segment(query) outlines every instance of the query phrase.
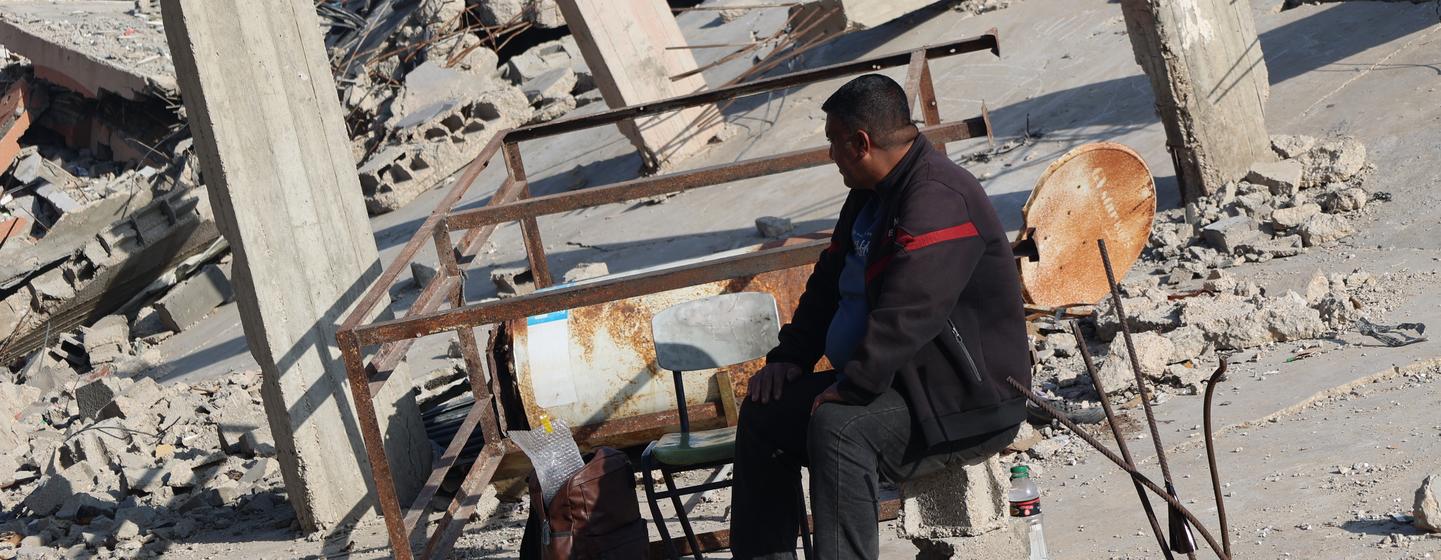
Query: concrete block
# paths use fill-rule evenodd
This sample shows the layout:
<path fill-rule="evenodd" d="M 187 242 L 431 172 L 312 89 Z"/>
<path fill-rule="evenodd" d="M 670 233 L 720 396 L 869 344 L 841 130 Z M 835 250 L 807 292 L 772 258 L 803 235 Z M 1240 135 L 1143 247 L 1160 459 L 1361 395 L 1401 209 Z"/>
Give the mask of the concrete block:
<path fill-rule="evenodd" d="M 32 306 L 37 309 L 51 309 L 61 302 L 71 299 L 75 296 L 75 290 L 65 278 L 63 267 L 55 267 L 32 280 L 29 285 L 32 295 Z"/>
<path fill-rule="evenodd" d="M 229 277 L 229 265 L 207 265 L 190 278 L 178 284 L 154 305 L 161 321 L 169 330 L 179 332 L 197 323 L 217 307 L 233 299 L 234 293 Z"/>
<path fill-rule="evenodd" d="M 94 472 L 87 464 L 79 463 L 65 469 L 43 477 L 40 483 L 23 501 L 23 506 L 35 515 L 48 516 L 58 511 L 73 495 L 91 491 L 94 487 Z"/>
<path fill-rule="evenodd" d="M 1253 164 L 1244 179 L 1250 183 L 1267 186 L 1273 195 L 1294 195 L 1301 187 L 1304 168 L 1300 162 L 1295 160 L 1285 160 L 1277 162 L 1266 162 Z"/>
<path fill-rule="evenodd" d="M 1321 139 L 1301 160 L 1305 167 L 1303 183 L 1305 187 L 1314 187 L 1347 182 L 1356 176 L 1365 168 L 1367 153 L 1365 146 L 1351 137 Z"/>
<path fill-rule="evenodd" d="M 902 522 L 899 526 L 902 536 L 911 539 L 950 538 L 977 536 L 1005 527 L 1008 519 L 1006 496 L 1010 483 L 997 458 L 989 457 L 982 463 L 949 468 L 937 473 L 902 483 Z"/>
<path fill-rule="evenodd" d="M 531 103 L 535 103 L 568 97 L 578 81 L 576 74 L 568 66 L 548 70 L 531 80 L 524 82 L 521 86 L 523 92 Z"/>
<path fill-rule="evenodd" d="M 763 236 L 769 238 L 780 238 L 785 236 L 794 231 L 795 227 L 791 220 L 787 218 L 768 216 L 764 216 L 755 219 L 755 225 L 759 233 Z"/>
<path fill-rule="evenodd" d="M 60 214 L 66 214 L 80 210 L 85 206 L 77 201 L 61 188 L 53 183 L 45 182 L 34 189 L 34 193 L 39 197 L 47 202 Z"/>
<path fill-rule="evenodd" d="M 120 381 L 112 377 L 105 377 L 86 384 L 76 389 L 75 396 L 81 418 L 99 418 L 104 409 L 112 405 L 115 398 L 122 390 Z"/>
<path fill-rule="evenodd" d="M 1272 212 L 1271 219 L 1272 224 L 1278 228 L 1283 229 L 1290 229 L 1298 227 L 1304 223 L 1312 216 L 1321 213 L 1322 209 L 1319 205 L 1312 203 L 1304 203 L 1299 205 L 1290 207 L 1277 209 Z"/>
<path fill-rule="evenodd" d="M 1224 253 L 1231 254 L 1241 246 L 1258 240 L 1261 236 L 1254 221 L 1248 216 L 1234 216 L 1221 219 L 1207 226 L 1202 229 L 1202 236 L 1211 246 Z"/>
<path fill-rule="evenodd" d="M 1352 235 L 1355 231 L 1349 220 L 1339 215 L 1333 214 L 1316 214 L 1307 219 L 1300 227 L 1300 233 L 1302 240 L 1307 248 L 1332 242 Z"/>
<path fill-rule="evenodd" d="M 1279 156 L 1285 159 L 1290 159 L 1297 158 L 1310 151 L 1316 143 L 1316 138 L 1304 135 L 1273 135 L 1271 138 L 1271 147 Z"/>

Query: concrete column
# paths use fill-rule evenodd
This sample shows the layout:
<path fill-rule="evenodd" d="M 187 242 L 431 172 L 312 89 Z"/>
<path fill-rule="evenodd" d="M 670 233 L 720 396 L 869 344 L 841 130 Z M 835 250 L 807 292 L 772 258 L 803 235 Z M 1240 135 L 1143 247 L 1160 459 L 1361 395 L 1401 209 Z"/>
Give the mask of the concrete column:
<path fill-rule="evenodd" d="M 1269 158 L 1269 140 L 1264 119 L 1264 107 L 1269 94 L 1268 74 L 1256 33 L 1249 0 L 1121 0 L 1122 9 L 1137 60 L 1150 79 L 1186 201 L 1219 191 L 1227 182 L 1243 178 L 1252 164 Z"/>
<path fill-rule="evenodd" d="M 901 537 L 909 539 L 919 549 L 917 559 L 933 560 L 956 559 L 981 560 L 1014 560 L 1028 557 L 1029 551 L 1024 541 L 1010 528 L 1006 495 L 1009 488 L 1009 481 L 997 458 L 991 457 L 984 463 L 950 469 L 902 484 L 902 521 L 899 527 Z"/>
<path fill-rule="evenodd" d="M 327 530 L 375 511 L 369 468 L 334 333 L 343 316 L 379 274 L 381 269 L 312 0 L 161 0 L 163 18 L 201 166 L 220 230 L 234 251 L 233 284 L 249 348 L 262 369 L 264 406 L 275 440 L 289 497 L 305 530 Z M 397 371 L 377 397 L 376 406 L 399 493 L 407 502 L 430 467 L 430 450 L 406 374 Z"/>
<path fill-rule="evenodd" d="M 665 48 L 687 44 L 665 0 L 556 0 L 605 101 L 613 109 L 692 93 L 707 87 L 703 77 L 698 73 L 675 81 L 670 77 L 698 68 L 691 50 Z M 703 128 L 692 127 L 708 108 L 697 107 L 620 123 L 620 129 L 636 148 L 649 168 L 662 169 L 701 150 L 724 126 L 720 119 L 705 119 L 711 123 Z"/>

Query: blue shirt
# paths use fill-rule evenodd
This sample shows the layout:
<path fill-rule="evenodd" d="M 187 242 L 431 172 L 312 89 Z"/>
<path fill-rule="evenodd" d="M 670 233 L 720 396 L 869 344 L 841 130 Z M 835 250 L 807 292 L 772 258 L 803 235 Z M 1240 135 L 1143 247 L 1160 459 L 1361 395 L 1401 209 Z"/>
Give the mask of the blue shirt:
<path fill-rule="evenodd" d="M 830 323 L 826 338 L 825 355 L 838 373 L 844 369 L 844 365 L 851 360 L 855 349 L 866 333 L 869 309 L 866 301 L 865 272 L 874 226 L 878 218 L 878 202 L 873 198 L 858 213 L 851 232 L 852 250 L 847 253 L 845 263 L 839 278 L 840 301 L 837 310 Z"/>

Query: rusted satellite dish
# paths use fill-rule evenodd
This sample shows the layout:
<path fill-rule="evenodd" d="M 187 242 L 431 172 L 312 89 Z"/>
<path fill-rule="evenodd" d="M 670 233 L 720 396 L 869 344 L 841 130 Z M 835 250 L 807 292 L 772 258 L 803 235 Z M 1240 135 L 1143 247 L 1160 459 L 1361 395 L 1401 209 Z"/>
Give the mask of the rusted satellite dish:
<path fill-rule="evenodd" d="M 1019 260 L 1025 300 L 1032 305 L 1050 308 L 1074 304 L 1094 304 L 1110 291 L 1095 240 L 1105 238 L 1112 262 L 1120 276 L 1133 265 L 1146 245 L 1156 210 L 1155 184 L 1147 165 L 1136 152 L 1122 144 L 1102 142 L 1083 145 L 1072 150 L 1050 165 L 1040 177 L 1023 210 L 1023 233 L 1034 227 L 1032 235 L 1039 257 L 1037 261 Z"/>

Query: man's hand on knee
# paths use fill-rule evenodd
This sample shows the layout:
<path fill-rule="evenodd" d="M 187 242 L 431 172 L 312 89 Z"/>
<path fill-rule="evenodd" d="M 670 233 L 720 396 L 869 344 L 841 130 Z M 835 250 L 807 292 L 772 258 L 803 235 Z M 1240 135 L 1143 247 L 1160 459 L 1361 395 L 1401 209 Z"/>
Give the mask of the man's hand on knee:
<path fill-rule="evenodd" d="M 823 403 L 832 402 L 843 403 L 844 399 L 840 394 L 838 388 L 838 383 L 833 383 L 815 398 L 812 404 L 810 412 L 813 416 L 817 408 Z"/>
<path fill-rule="evenodd" d="M 777 362 L 768 364 L 751 377 L 748 384 L 748 393 L 751 400 L 764 404 L 774 400 L 779 400 L 785 385 L 799 377 L 803 372 L 801 367 L 789 363 Z"/>

